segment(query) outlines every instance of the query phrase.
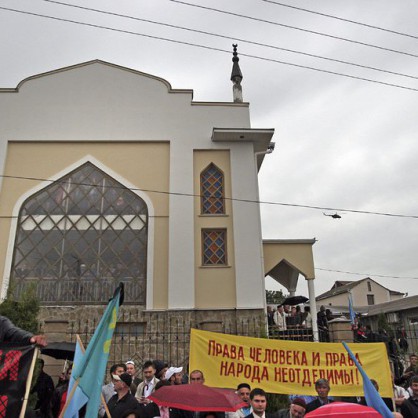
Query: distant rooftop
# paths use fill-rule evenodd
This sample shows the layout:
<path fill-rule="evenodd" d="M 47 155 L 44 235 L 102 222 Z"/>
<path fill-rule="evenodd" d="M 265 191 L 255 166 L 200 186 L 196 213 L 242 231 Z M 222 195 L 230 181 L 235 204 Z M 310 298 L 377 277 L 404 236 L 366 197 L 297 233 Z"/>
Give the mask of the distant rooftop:
<path fill-rule="evenodd" d="M 368 280 L 372 281 L 380 286 L 381 286 L 389 291 L 391 295 L 403 295 L 402 292 L 395 291 L 388 289 L 384 286 L 378 283 L 369 277 L 356 281 L 336 281 L 330 290 L 316 297 L 316 300 L 320 300 L 337 295 L 346 293 L 364 281 Z"/>

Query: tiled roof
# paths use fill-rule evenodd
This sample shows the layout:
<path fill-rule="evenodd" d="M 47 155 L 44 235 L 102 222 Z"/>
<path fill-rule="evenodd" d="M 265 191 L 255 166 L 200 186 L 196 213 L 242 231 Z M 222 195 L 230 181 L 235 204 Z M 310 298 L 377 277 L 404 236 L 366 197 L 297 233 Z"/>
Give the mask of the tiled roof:
<path fill-rule="evenodd" d="M 348 282 L 348 284 L 334 288 L 316 297 L 316 300 L 319 300 L 327 298 L 333 296 L 346 293 L 353 288 L 360 284 L 361 282 L 371 278 L 366 278 L 358 281 Z"/>
<path fill-rule="evenodd" d="M 377 314 L 384 313 L 393 312 L 411 309 L 415 308 L 418 309 L 418 295 L 407 297 L 400 299 L 396 300 L 375 305 L 369 306 L 368 312 L 368 316 L 379 315 Z"/>
<path fill-rule="evenodd" d="M 361 283 L 366 280 L 370 280 L 377 284 L 378 285 L 386 289 L 393 295 L 403 295 L 403 293 L 402 292 L 394 291 L 391 290 L 386 288 L 369 277 L 356 281 L 348 282 L 350 281 L 338 281 L 334 283 L 346 283 L 348 284 L 341 285 L 334 287 L 330 290 L 316 297 L 316 300 L 320 300 L 325 299 L 329 297 L 346 293 L 350 290 L 357 286 Z"/>

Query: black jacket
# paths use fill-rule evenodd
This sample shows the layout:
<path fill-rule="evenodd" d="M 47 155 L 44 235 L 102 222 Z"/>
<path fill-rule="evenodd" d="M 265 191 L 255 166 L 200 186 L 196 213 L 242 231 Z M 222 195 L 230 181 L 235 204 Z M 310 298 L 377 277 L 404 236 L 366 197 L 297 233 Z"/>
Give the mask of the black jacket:
<path fill-rule="evenodd" d="M 6 317 L 0 315 L 0 342 L 16 342 L 26 344 L 30 344 L 30 340 L 32 337 L 34 335 L 17 327 Z"/>

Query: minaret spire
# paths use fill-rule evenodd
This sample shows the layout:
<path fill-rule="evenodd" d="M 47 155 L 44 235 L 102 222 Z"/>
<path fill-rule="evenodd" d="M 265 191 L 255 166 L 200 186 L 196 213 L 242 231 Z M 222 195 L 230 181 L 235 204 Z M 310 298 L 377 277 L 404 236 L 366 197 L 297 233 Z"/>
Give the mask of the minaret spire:
<path fill-rule="evenodd" d="M 233 59 L 232 57 L 233 64 L 231 76 L 231 80 L 233 83 L 233 102 L 243 102 L 243 98 L 242 91 L 241 82 L 243 78 L 239 65 L 239 59 L 237 51 L 237 44 L 232 44 L 233 48 Z"/>

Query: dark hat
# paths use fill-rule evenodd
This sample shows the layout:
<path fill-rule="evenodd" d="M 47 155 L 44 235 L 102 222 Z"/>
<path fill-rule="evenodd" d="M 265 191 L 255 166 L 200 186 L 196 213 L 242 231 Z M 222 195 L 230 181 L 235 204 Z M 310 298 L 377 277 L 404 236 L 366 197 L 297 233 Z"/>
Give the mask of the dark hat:
<path fill-rule="evenodd" d="M 129 387 L 131 386 L 132 382 L 132 376 L 127 373 L 123 373 L 119 376 L 120 375 L 112 375 L 113 380 L 122 381 Z"/>
<path fill-rule="evenodd" d="M 161 360 L 154 360 L 153 363 L 156 370 L 156 376 L 158 377 L 160 373 L 163 369 L 168 367 L 168 364 Z"/>
<path fill-rule="evenodd" d="M 294 398 L 291 403 L 302 407 L 305 409 L 306 409 L 306 403 L 304 399 L 302 398 L 296 397 L 298 398 Z"/>

